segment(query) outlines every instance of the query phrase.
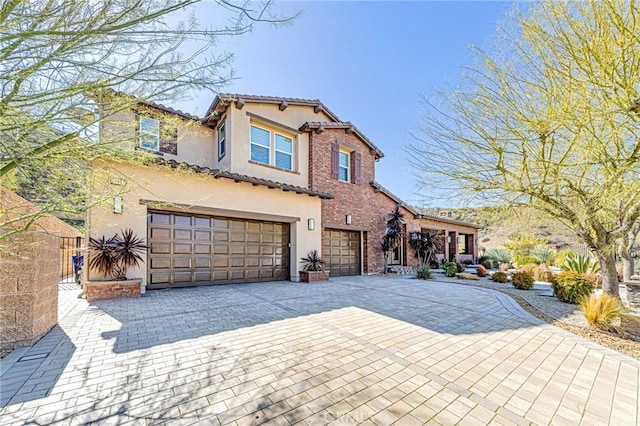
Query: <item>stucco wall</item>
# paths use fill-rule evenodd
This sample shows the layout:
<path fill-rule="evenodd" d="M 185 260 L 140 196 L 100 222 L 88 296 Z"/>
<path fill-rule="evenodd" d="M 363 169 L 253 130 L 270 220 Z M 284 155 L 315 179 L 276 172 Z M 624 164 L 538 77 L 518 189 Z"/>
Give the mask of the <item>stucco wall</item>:
<path fill-rule="evenodd" d="M 309 106 L 289 106 L 283 111 L 279 110 L 278 105 L 271 104 L 248 103 L 240 110 L 233 106 L 229 107 L 227 117 L 227 129 L 231 128 L 231 137 L 232 142 L 229 146 L 231 156 L 229 165 L 232 172 L 248 175 L 291 184 L 303 187 L 308 187 L 309 181 L 309 141 L 308 134 L 296 131 L 301 125 L 308 121 L 325 121 L 329 119 L 323 112 L 314 113 L 314 108 Z M 250 162 L 250 127 L 251 123 L 280 131 L 294 140 L 293 171 L 288 171 Z M 258 116 L 290 128 L 289 131 L 254 117 Z M 247 113 L 255 115 L 253 117 Z"/>
<path fill-rule="evenodd" d="M 220 168 L 218 164 L 216 131 L 193 120 L 185 119 L 175 115 L 158 112 L 143 115 L 158 119 L 162 122 L 177 127 L 177 155 L 166 153 L 159 154 L 164 160 L 174 160 L 191 164 L 213 168 Z M 131 149 L 138 146 L 137 133 L 137 120 L 135 112 L 118 112 L 111 115 L 101 123 L 101 142 L 112 143 Z"/>
<path fill-rule="evenodd" d="M 317 197 L 258 186 L 223 178 L 216 179 L 211 176 L 157 166 L 152 167 L 118 163 L 96 162 L 91 166 L 98 178 L 94 192 L 121 191 L 122 187 L 110 189 L 109 170 L 118 170 L 118 177 L 127 176 L 123 194 L 123 214 L 114 214 L 112 210 L 113 206 L 107 203 L 91 209 L 88 215 L 87 233 L 91 236 L 112 235 L 124 228 L 131 228 L 141 236 L 147 237 L 147 206 L 140 203 L 140 199 L 171 203 L 186 204 L 195 207 L 214 208 L 251 213 L 301 218 L 291 223 L 290 275 L 292 280 L 298 280 L 298 271 L 301 267 L 300 258 L 313 249 L 321 250 L 321 230 L 318 225 L 314 231 L 307 230 L 307 219 L 312 218 L 319 224 L 321 220 L 321 200 Z M 129 271 L 127 278 L 142 278 L 145 287 L 147 279 L 146 263 L 139 268 Z M 100 278 L 91 271 L 88 279 Z"/>

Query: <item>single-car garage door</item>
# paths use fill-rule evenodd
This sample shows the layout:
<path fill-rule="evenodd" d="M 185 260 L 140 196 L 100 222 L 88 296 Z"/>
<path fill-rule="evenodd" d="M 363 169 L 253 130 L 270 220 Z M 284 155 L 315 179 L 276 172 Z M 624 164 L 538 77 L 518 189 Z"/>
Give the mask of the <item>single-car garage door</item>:
<path fill-rule="evenodd" d="M 356 231 L 352 231 L 332 229 L 324 229 L 322 242 L 323 244 L 323 259 L 325 262 L 325 267 L 330 271 L 330 275 L 334 276 L 359 275 L 361 273 L 360 262 L 360 233 Z"/>
<path fill-rule="evenodd" d="M 289 279 L 289 224 L 264 221 L 151 211 L 148 215 L 148 242 L 150 247 L 148 261 L 148 289 L 201 285 L 252 282 Z"/>

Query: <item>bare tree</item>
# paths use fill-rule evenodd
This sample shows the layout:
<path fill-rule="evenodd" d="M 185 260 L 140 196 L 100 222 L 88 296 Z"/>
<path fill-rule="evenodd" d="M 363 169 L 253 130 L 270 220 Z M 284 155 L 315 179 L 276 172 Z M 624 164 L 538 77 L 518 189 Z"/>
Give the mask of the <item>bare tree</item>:
<path fill-rule="evenodd" d="M 526 13 L 514 12 L 510 27 L 502 28 L 499 44 L 492 53 L 477 52 L 478 63 L 465 74 L 461 86 L 445 91 L 428 103 L 429 111 L 423 123 L 419 140 L 409 148 L 414 165 L 424 178 L 425 184 L 436 184 L 451 191 L 454 196 L 465 196 L 477 203 L 529 204 L 563 223 L 588 245 L 600 263 L 605 291 L 618 296 L 618 284 L 615 263 L 616 242 L 626 240 L 636 224 L 640 205 L 640 140 L 638 136 L 640 86 L 640 11 L 633 2 L 618 0 L 602 0 L 586 2 L 549 2 L 529 4 Z"/>
<path fill-rule="evenodd" d="M 196 90 L 217 91 L 233 77 L 231 63 L 232 55 L 216 47 L 221 38 L 237 36 L 250 31 L 256 22 L 283 23 L 295 18 L 273 14 L 270 2 L 255 2 L 228 0 L 201 2 L 197 0 L 110 0 L 106 1 L 24 0 L 3 0 L 0 12 L 0 174 L 1 184 L 12 189 L 24 185 L 40 195 L 38 201 L 43 209 L 32 217 L 20 217 L 0 222 L 0 238 L 23 230 L 15 224 L 29 224 L 38 216 L 53 211 L 81 212 L 88 207 L 81 192 L 68 191 L 70 187 L 84 188 L 84 163 L 110 149 L 97 138 L 99 121 L 107 117 L 98 113 L 101 97 L 105 93 L 125 93 L 132 96 L 119 96 L 117 102 L 110 102 L 111 111 L 125 110 L 141 102 L 181 99 Z M 198 14 L 222 23 L 216 27 L 206 26 L 197 19 Z M 67 173 L 46 173 L 62 167 Z"/>

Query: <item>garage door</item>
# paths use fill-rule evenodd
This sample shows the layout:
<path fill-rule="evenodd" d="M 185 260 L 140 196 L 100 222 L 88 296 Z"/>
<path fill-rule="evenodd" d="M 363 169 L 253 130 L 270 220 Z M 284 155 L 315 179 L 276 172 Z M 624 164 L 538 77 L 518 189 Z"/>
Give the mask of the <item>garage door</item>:
<path fill-rule="evenodd" d="M 252 282 L 289 279 L 289 224 L 232 218 L 179 214 L 164 212 L 150 212 L 148 216 L 148 240 L 149 244 L 148 289 L 201 285 Z"/>
<path fill-rule="evenodd" d="M 352 231 L 329 229 L 323 229 L 323 258 L 325 262 L 325 267 L 329 270 L 331 276 L 358 275 L 361 273 L 360 262 L 360 233 L 356 231 Z"/>

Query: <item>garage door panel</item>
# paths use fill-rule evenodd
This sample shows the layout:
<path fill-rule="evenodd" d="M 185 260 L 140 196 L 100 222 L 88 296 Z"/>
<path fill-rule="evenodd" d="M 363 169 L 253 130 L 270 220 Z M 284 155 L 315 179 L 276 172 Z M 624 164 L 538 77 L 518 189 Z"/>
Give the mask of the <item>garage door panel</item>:
<path fill-rule="evenodd" d="M 191 271 L 174 271 L 173 274 L 173 281 L 177 283 L 191 282 L 192 280 L 192 275 Z"/>
<path fill-rule="evenodd" d="M 150 284 L 167 284 L 170 282 L 171 274 L 170 272 L 153 272 L 150 274 L 150 278 L 149 280 Z"/>
<path fill-rule="evenodd" d="M 325 266 L 330 272 L 331 276 L 359 275 L 361 270 L 360 263 L 360 233 L 355 231 L 323 229 L 323 257 L 325 261 Z"/>
<path fill-rule="evenodd" d="M 260 281 L 289 278 L 288 257 L 289 225 L 262 221 L 155 212 L 150 212 L 148 220 L 149 256 L 149 289 L 177 286 Z"/>
<path fill-rule="evenodd" d="M 189 243 L 173 243 L 173 253 L 176 254 L 190 254 L 191 252 L 191 244 Z"/>
<path fill-rule="evenodd" d="M 190 257 L 173 257 L 173 268 L 190 268 Z"/>
<path fill-rule="evenodd" d="M 179 230 L 174 230 L 174 237 L 173 235 L 174 240 L 184 240 L 191 241 L 193 238 L 191 230 L 183 230 L 177 229 Z"/>
<path fill-rule="evenodd" d="M 154 240 L 169 240 L 171 237 L 171 228 L 152 228 L 150 237 Z"/>
<path fill-rule="evenodd" d="M 200 217 L 196 217 L 194 222 L 194 226 L 198 228 L 204 228 L 208 229 L 211 228 L 211 219 L 209 218 Z"/>
<path fill-rule="evenodd" d="M 205 271 L 198 271 L 194 272 L 194 281 L 197 282 L 210 282 L 211 280 L 211 272 L 212 271 L 209 270 Z"/>
<path fill-rule="evenodd" d="M 184 227 L 191 227 L 192 222 L 192 218 L 191 216 L 187 216 L 173 215 L 174 219 L 174 225 Z"/>
<path fill-rule="evenodd" d="M 169 243 L 160 243 L 154 242 L 150 244 L 150 253 L 153 254 L 171 254 L 171 244 Z"/>
<path fill-rule="evenodd" d="M 203 244 L 202 243 L 198 244 L 194 244 L 193 247 L 193 253 L 196 254 L 210 254 L 211 250 L 211 245 L 207 244 Z"/>
<path fill-rule="evenodd" d="M 151 257 L 150 265 L 152 269 L 170 269 L 171 267 L 171 258 L 169 257 L 153 257 L 152 259 Z"/>

